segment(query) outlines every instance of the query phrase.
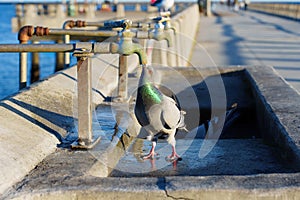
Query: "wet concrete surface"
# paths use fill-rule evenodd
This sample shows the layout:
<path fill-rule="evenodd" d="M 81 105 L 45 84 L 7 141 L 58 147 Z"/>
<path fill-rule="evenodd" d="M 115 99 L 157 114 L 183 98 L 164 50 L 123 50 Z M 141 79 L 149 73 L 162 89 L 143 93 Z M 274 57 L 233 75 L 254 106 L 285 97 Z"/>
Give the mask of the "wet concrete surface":
<path fill-rule="evenodd" d="M 199 157 L 199 152 L 204 140 L 199 139 L 189 140 L 182 139 L 177 141 L 177 150 L 182 159 L 181 161 L 168 162 L 165 158 L 171 154 L 171 146 L 165 142 L 159 143 L 156 148 L 159 155 L 153 159 L 145 160 L 141 159 L 141 156 L 149 152 L 151 143 L 146 141 L 135 141 L 134 143 L 127 153 L 121 159 L 118 164 L 109 176 L 116 177 L 127 177 L 152 176 L 156 177 L 171 176 L 197 176 L 220 175 L 245 175 L 265 173 L 290 173 L 295 171 L 280 161 L 276 156 L 276 148 L 265 145 L 261 139 L 231 139 L 219 140 L 210 152 L 203 158 Z M 140 151 L 136 150 L 136 146 L 140 146 Z"/>
<path fill-rule="evenodd" d="M 165 157 L 171 153 L 171 147 L 165 143 L 158 143 L 157 148 L 159 156 L 152 160 L 142 160 L 141 156 L 149 151 L 150 147 L 150 143 L 144 140 L 137 139 L 132 145 L 118 163 L 110 175 L 110 177 L 125 177 L 129 178 L 138 177 L 149 177 L 198 176 L 213 176 L 228 175 L 232 176 L 237 175 L 252 175 L 282 173 L 283 174 L 290 173 L 294 173 L 290 166 L 283 163 L 276 157 L 276 148 L 265 145 L 261 139 L 233 139 L 219 140 L 212 150 L 205 158 L 199 158 L 199 149 L 203 143 L 203 140 L 199 139 L 190 140 L 186 139 L 177 140 L 177 145 L 178 153 L 183 157 L 181 161 L 171 163 L 165 160 Z M 52 188 L 57 188 L 69 190 L 73 188 L 84 188 L 86 183 L 90 186 L 87 187 L 97 186 L 104 179 L 89 172 L 95 170 L 96 163 L 104 161 L 102 156 L 97 156 L 96 150 L 90 151 L 72 151 L 64 149 L 58 149 L 55 153 L 49 156 L 40 164 L 18 184 L 14 187 L 14 191 L 10 194 L 21 194 L 42 191 L 46 191 Z M 101 171 L 100 166 L 97 170 Z"/>

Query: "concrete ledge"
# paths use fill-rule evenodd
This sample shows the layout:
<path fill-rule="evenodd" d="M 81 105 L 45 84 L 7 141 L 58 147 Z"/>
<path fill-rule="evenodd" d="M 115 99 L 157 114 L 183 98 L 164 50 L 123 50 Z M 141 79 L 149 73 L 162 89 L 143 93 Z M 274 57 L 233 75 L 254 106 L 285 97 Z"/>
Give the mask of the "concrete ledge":
<path fill-rule="evenodd" d="M 296 3 L 269 3 L 265 2 L 267 3 L 252 3 L 248 5 L 248 6 L 250 10 L 264 13 L 274 15 L 291 19 L 298 20 L 300 19 L 300 5 Z"/>
<path fill-rule="evenodd" d="M 80 180 L 72 180 L 73 184 L 54 186 L 50 188 L 42 188 L 38 191 L 27 191 L 21 192 L 10 199 L 99 199 L 114 199 L 118 198 L 125 199 L 130 199 L 134 198 L 141 199 L 168 199 L 172 198 L 185 199 L 210 199 L 215 200 L 227 198 L 239 200 L 244 199 L 297 199 L 300 195 L 300 185 L 299 180 L 300 176 L 298 172 L 292 176 L 288 174 L 275 174 L 244 176 L 218 176 L 196 177 L 167 177 L 155 178 L 151 177 L 141 178 L 92 178 L 80 181 L 80 189 L 73 185 Z"/>
<path fill-rule="evenodd" d="M 271 145 L 277 145 L 280 149 L 278 154 L 290 164 L 299 170 L 300 168 L 300 137 L 299 133 L 300 129 L 300 94 L 288 84 L 272 67 L 268 66 L 262 68 L 261 66 L 256 66 L 254 67 L 247 67 L 247 73 L 256 99 L 257 119 L 260 129 L 264 131 L 262 133 L 265 142 Z"/>
<path fill-rule="evenodd" d="M 279 173 L 244 175 L 221 175 L 199 176 L 180 176 L 124 178 L 125 177 L 115 178 L 111 177 L 101 178 L 88 174 L 84 174 L 86 168 L 80 169 L 82 174 L 57 176 L 48 175 L 42 176 L 38 173 L 32 172 L 32 179 L 30 179 L 30 175 L 9 192 L 6 197 L 14 199 L 37 199 L 41 198 L 54 199 L 62 198 L 79 199 L 85 199 L 89 198 L 98 199 L 115 199 L 119 197 L 123 199 L 136 198 L 166 199 L 173 198 L 202 199 L 221 199 L 225 196 L 231 199 L 240 199 L 244 198 L 251 199 L 298 199 L 300 196 L 299 149 L 300 139 L 298 136 L 299 130 L 299 111 L 300 97 L 298 93 L 285 82 L 271 67 L 259 66 L 251 67 L 239 67 L 212 69 L 196 69 L 203 72 L 201 80 L 211 75 L 236 71 L 243 72 L 248 79 L 248 83 L 244 84 L 250 84 L 255 97 L 257 113 L 257 121 L 260 127 L 264 141 L 278 149 L 278 153 L 286 164 L 295 168 L 295 173 Z M 193 75 L 193 68 L 175 68 L 183 73 Z M 41 167 L 43 173 L 48 170 Z M 46 177 L 50 177 L 49 181 Z"/>

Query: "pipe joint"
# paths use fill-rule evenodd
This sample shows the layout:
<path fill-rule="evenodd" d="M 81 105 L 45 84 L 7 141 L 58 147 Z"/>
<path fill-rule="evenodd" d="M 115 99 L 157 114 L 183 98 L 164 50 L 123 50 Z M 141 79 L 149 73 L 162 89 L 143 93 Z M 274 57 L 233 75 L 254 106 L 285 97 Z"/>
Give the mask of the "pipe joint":
<path fill-rule="evenodd" d="M 32 26 L 24 26 L 19 30 L 18 35 L 18 39 L 20 42 L 21 43 L 27 43 L 30 38 L 34 35 L 34 27 Z"/>
<path fill-rule="evenodd" d="M 27 43 L 30 39 L 31 37 L 35 35 L 38 36 L 44 36 L 49 34 L 49 29 L 47 27 L 43 27 L 37 26 L 38 27 L 28 26 L 23 26 L 19 31 L 18 35 L 18 39 L 20 42 L 21 43 Z"/>
<path fill-rule="evenodd" d="M 79 28 L 84 27 L 88 26 L 87 25 L 86 21 L 80 20 L 75 21 L 73 20 L 69 20 L 65 21 L 65 22 L 63 26 L 63 29 L 70 29 L 75 27 Z"/>
<path fill-rule="evenodd" d="M 38 36 L 42 36 L 49 35 L 49 29 L 46 27 L 42 27 L 38 26 L 34 28 L 34 35 Z"/>

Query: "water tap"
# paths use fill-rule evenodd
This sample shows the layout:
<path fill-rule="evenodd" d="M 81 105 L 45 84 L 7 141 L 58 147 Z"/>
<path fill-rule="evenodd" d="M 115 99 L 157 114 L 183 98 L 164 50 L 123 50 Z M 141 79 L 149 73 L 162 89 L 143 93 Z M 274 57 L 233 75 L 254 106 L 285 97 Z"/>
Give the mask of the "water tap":
<path fill-rule="evenodd" d="M 132 24 L 132 21 L 126 19 L 124 20 L 107 22 L 107 26 L 109 27 L 116 28 L 122 28 L 122 30 L 118 31 L 118 39 L 117 43 L 112 43 L 112 53 L 119 53 L 117 54 L 128 56 L 128 55 L 137 54 L 139 58 L 140 65 L 145 65 L 147 62 L 147 57 L 142 46 L 141 45 L 137 43 L 133 43 L 133 38 L 135 35 L 135 33 L 129 30 Z"/>

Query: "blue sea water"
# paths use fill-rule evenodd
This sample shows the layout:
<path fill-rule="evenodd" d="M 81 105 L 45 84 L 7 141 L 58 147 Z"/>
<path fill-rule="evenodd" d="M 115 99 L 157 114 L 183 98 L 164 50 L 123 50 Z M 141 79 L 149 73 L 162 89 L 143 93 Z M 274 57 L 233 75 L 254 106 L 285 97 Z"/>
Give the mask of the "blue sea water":
<path fill-rule="evenodd" d="M 2 99 L 9 95 L 17 92 L 19 87 L 19 53 L 0 53 L 0 99 Z M 0 44 L 18 44 L 19 42 L 17 38 L 17 33 L 12 32 L 11 20 L 15 15 L 15 5 L 11 4 L 0 4 Z M 41 78 L 45 78 L 54 72 L 55 64 L 55 53 L 40 53 L 39 57 L 40 59 L 40 68 Z M 28 60 L 28 66 L 31 66 L 31 58 L 29 53 Z M 28 73 L 27 71 L 28 76 L 27 80 L 29 80 L 29 74 L 30 67 L 28 67 Z"/>
<path fill-rule="evenodd" d="M 18 76 L 19 72 L 18 65 L 18 54 L 16 53 L 0 53 L 0 99 L 1 99 L 8 95 L 18 91 Z M 17 37 L 17 33 L 12 33 L 11 23 L 11 19 L 15 14 L 15 12 L 14 5 L 4 4 L 0 4 L 0 20 L 1 18 L 0 27 L 0 44 L 8 43 L 12 43 L 13 44 L 18 43 Z"/>

